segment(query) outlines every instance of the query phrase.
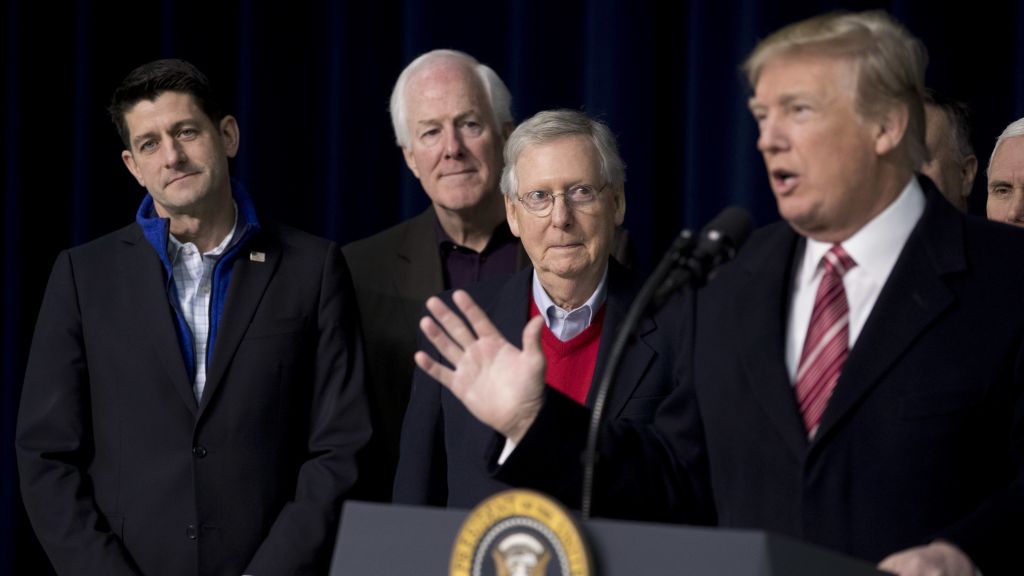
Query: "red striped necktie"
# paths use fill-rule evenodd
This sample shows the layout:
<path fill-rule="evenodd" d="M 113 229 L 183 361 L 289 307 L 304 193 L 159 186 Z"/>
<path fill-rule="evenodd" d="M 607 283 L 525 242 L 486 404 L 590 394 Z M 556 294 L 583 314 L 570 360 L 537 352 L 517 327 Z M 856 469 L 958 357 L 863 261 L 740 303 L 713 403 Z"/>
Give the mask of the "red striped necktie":
<path fill-rule="evenodd" d="M 817 293 L 797 373 L 795 391 L 809 438 L 814 439 L 820 420 L 837 381 L 849 351 L 849 307 L 842 279 L 845 273 L 857 265 L 840 244 L 835 244 L 823 257 L 824 272 Z"/>

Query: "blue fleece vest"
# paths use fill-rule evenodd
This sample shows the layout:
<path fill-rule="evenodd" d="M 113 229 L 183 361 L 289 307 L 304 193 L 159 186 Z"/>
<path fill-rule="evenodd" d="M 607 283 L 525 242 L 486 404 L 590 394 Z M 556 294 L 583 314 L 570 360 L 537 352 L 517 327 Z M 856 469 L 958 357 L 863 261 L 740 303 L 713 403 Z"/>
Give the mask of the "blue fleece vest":
<path fill-rule="evenodd" d="M 209 374 L 214 344 L 223 310 L 235 260 L 248 240 L 259 231 L 260 227 L 252 201 L 245 189 L 239 182 L 231 180 L 233 198 L 238 207 L 239 220 L 236 225 L 236 238 L 214 267 L 212 282 L 209 341 L 207 348 L 207 365 Z M 196 367 L 195 350 L 192 333 L 182 313 L 172 271 L 172 266 L 167 249 L 169 229 L 169 219 L 159 217 L 156 213 L 152 197 L 147 194 L 137 212 L 136 221 L 141 228 L 145 237 L 156 251 L 164 267 L 166 288 L 169 301 L 175 313 L 178 339 L 190 382 L 194 384 Z"/>

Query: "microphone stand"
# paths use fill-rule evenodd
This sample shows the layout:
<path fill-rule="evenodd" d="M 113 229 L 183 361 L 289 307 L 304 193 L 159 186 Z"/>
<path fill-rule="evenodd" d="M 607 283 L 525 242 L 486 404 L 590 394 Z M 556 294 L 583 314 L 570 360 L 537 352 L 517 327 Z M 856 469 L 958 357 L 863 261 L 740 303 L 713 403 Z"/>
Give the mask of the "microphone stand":
<path fill-rule="evenodd" d="M 598 433 L 608 393 L 627 343 L 641 317 L 650 309 L 658 309 L 679 287 L 702 284 L 717 266 L 732 258 L 751 232 L 752 224 L 748 214 L 740 208 L 728 207 L 705 227 L 697 239 L 689 229 L 682 231 L 643 286 L 628 311 L 609 352 L 607 368 L 598 384 L 591 416 L 583 461 L 584 467 L 581 509 L 583 520 L 591 517 L 593 486 L 596 461 Z"/>
<path fill-rule="evenodd" d="M 583 488 L 581 510 L 583 519 L 590 519 L 594 471 L 597 457 L 596 447 L 598 431 L 611 382 L 615 374 L 622 355 L 637 323 L 646 311 L 649 303 L 659 290 L 665 278 L 685 260 L 696 244 L 696 239 L 690 230 L 684 229 L 675 240 L 652 274 L 645 282 L 629 310 L 610 350 L 608 360 L 608 367 L 599 382 L 589 426 L 584 461 Z"/>

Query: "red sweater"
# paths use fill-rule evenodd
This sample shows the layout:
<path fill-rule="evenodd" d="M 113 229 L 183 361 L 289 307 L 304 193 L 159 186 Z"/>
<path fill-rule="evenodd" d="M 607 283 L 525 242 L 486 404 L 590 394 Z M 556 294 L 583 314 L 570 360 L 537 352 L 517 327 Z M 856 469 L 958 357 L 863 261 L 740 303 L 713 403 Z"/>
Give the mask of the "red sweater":
<path fill-rule="evenodd" d="M 546 325 L 542 331 L 542 349 L 547 362 L 545 377 L 547 384 L 584 406 L 593 379 L 605 313 L 603 304 L 589 326 L 582 332 L 573 338 L 565 342 L 560 341 Z M 531 318 L 540 314 L 537 304 L 531 299 L 530 314 Z"/>

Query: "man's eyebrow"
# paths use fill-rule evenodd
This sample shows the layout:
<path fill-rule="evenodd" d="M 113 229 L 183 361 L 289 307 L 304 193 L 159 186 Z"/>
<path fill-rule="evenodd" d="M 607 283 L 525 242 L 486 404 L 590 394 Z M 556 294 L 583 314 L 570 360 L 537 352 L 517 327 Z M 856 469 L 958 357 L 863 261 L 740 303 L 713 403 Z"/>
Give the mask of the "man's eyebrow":
<path fill-rule="evenodd" d="M 170 131 L 174 132 L 187 125 L 197 125 L 198 121 L 193 118 L 186 118 L 176 122 L 170 126 Z M 138 135 L 132 139 L 132 144 L 135 145 L 144 140 L 154 137 L 157 133 L 157 131 L 151 130 Z"/>
<path fill-rule="evenodd" d="M 149 131 L 138 135 L 133 138 L 131 142 L 134 147 L 143 141 L 155 136 L 156 133 L 153 131 Z"/>

